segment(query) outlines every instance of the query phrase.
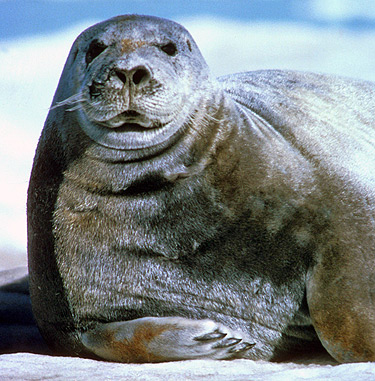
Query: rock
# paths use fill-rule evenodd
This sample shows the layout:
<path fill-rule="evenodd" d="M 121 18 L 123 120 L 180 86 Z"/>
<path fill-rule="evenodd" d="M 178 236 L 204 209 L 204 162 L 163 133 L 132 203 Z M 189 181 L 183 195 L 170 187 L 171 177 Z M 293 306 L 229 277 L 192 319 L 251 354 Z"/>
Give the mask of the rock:
<path fill-rule="evenodd" d="M 33 317 L 28 288 L 28 276 L 26 267 L 19 267 L 13 269 L 0 272 L 0 353 L 10 353 L 24 351 L 35 353 L 50 353 L 40 334 Z"/>

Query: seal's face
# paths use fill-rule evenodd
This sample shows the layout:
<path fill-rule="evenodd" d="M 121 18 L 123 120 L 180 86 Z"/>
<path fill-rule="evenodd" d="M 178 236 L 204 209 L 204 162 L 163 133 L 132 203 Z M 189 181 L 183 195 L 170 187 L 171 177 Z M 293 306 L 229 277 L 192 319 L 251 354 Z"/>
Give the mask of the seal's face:
<path fill-rule="evenodd" d="M 157 145 L 173 136 L 192 115 L 204 95 L 208 80 L 208 69 L 196 45 L 187 31 L 179 25 L 173 22 L 152 17 L 122 16 L 93 26 L 80 35 L 72 49 L 71 55 L 75 56 L 75 93 L 67 102 L 78 102 L 79 106 L 75 108 L 79 115 L 81 127 L 89 137 L 101 145 L 111 148 L 126 150 L 141 149 Z"/>

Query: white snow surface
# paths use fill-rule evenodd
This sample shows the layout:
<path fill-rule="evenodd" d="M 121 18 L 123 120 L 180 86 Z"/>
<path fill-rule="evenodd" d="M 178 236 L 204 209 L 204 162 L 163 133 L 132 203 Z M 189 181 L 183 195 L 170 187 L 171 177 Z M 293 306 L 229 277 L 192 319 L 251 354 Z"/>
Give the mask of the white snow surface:
<path fill-rule="evenodd" d="M 262 380 L 269 381 L 320 380 L 343 381 L 373 381 L 375 377 L 375 364 L 367 363 L 331 365 L 313 364 L 307 365 L 292 363 L 271 363 L 263 361 L 238 360 L 226 361 L 204 360 L 195 360 L 154 364 L 125 364 L 102 362 L 93 360 L 65 357 L 56 357 L 22 353 L 0 356 L 0 380 L 22 380 L 26 381 L 46 379 L 61 380 L 124 380 L 128 381 L 139 380 L 154 381 L 158 380 L 169 381 L 181 380 L 240 381 L 258 381 Z"/>

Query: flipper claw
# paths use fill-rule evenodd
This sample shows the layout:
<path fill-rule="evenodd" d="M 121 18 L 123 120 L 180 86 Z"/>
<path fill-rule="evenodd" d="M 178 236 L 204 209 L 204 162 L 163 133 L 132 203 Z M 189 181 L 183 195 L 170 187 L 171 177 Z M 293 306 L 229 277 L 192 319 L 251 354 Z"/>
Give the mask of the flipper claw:
<path fill-rule="evenodd" d="M 194 338 L 195 341 L 216 341 L 221 339 L 228 335 L 227 334 L 219 331 L 217 328 L 216 330 L 210 333 L 205 334 Z"/>
<path fill-rule="evenodd" d="M 213 348 L 227 348 L 235 345 L 242 341 L 242 339 L 232 338 L 227 338 L 225 339 L 213 346 Z"/>
<path fill-rule="evenodd" d="M 251 349 L 257 344 L 253 343 L 250 343 L 244 342 L 239 345 L 239 346 L 232 348 L 231 348 L 227 351 L 230 353 L 237 354 L 245 352 Z"/>

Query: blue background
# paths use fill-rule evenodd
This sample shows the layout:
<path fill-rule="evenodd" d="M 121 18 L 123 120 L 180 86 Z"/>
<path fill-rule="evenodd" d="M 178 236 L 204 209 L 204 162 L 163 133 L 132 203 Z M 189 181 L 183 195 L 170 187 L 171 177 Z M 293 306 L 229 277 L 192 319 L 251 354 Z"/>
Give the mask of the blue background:
<path fill-rule="evenodd" d="M 329 19 L 321 18 L 312 11 L 313 0 L 168 0 L 108 0 L 104 1 L 94 0 L 43 0 L 0 0 L 0 39 L 5 39 L 54 32 L 84 20 L 103 20 L 121 14 L 133 13 L 146 14 L 175 19 L 192 16 L 213 16 L 243 21 L 263 21 L 267 20 L 274 21 L 303 22 L 321 26 L 334 24 L 351 29 L 360 29 L 375 28 L 375 19 L 368 16 L 357 16 Z M 361 2 L 365 8 L 368 2 L 363 0 L 335 0 L 339 9 L 341 3 L 347 8 L 351 1 L 355 4 L 356 9 Z M 327 6 L 332 7 L 331 0 L 326 0 Z"/>

